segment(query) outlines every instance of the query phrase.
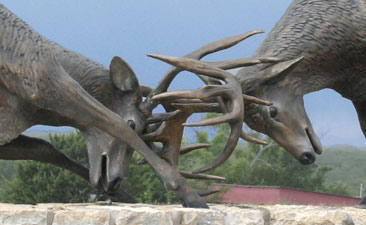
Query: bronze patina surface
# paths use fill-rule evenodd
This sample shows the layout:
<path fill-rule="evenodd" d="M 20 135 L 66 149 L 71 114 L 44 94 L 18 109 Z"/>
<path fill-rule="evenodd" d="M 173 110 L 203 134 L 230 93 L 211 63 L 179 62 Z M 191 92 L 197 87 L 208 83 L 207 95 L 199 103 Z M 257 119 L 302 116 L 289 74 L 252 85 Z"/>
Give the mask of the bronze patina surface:
<path fill-rule="evenodd" d="M 194 145 L 184 149 L 179 149 L 183 133 L 183 126 L 203 126 L 228 122 L 232 129 L 228 142 L 222 153 L 210 168 L 218 167 L 231 155 L 239 137 L 256 142 L 260 142 L 242 132 L 244 100 L 262 104 L 270 103 L 246 95 L 243 97 L 239 81 L 224 69 L 246 66 L 277 60 L 272 58 L 244 59 L 212 63 L 206 63 L 197 61 L 207 55 L 230 47 L 259 32 L 255 31 L 232 37 L 208 44 L 182 58 L 169 57 L 158 55 L 149 55 L 167 62 L 174 66 L 163 78 L 155 89 L 140 85 L 136 76 L 128 64 L 118 56 L 112 59 L 109 69 L 79 54 L 64 48 L 40 35 L 6 8 L 0 4 L 0 159 L 17 160 L 33 160 L 53 164 L 69 170 L 90 181 L 91 185 L 109 194 L 114 201 L 135 202 L 134 198 L 118 187 L 126 174 L 134 150 L 143 156 L 145 161 L 150 164 L 157 176 L 169 190 L 173 190 L 184 206 L 207 208 L 207 204 L 199 195 L 209 195 L 212 191 L 196 191 L 187 184 L 184 178 L 217 179 L 223 178 L 208 175 L 178 171 L 178 156 L 194 149 L 200 148 L 204 145 Z M 21 135 L 24 130 L 36 124 L 59 126 L 70 126 L 80 129 L 87 143 L 89 170 L 57 150 L 49 142 Z M 207 84 L 212 79 L 221 80 L 220 83 L 206 85 L 199 89 L 169 93 L 165 93 L 174 77 L 182 70 L 187 70 L 198 74 Z M 187 117 L 196 112 L 223 112 L 222 116 L 215 119 L 186 124 Z M 153 109 L 159 104 L 163 105 L 167 112 L 160 114 L 152 114 Z M 161 149 L 153 145 L 157 141 L 164 143 Z"/>
<path fill-rule="evenodd" d="M 257 50 L 253 57 L 275 57 L 281 60 L 278 64 L 268 65 L 258 65 L 240 70 L 237 76 L 242 86 L 244 93 L 258 97 L 264 100 L 273 102 L 272 106 L 266 106 L 247 104 L 245 112 L 245 121 L 250 127 L 271 137 L 303 164 L 310 164 L 314 162 L 316 155 L 321 153 L 322 147 L 314 131 L 304 108 L 303 96 L 308 93 L 327 88 L 335 90 L 347 99 L 351 100 L 357 111 L 363 133 L 366 135 L 366 9 L 366 0 L 353 0 L 349 1 L 341 0 L 295 0 Z"/>

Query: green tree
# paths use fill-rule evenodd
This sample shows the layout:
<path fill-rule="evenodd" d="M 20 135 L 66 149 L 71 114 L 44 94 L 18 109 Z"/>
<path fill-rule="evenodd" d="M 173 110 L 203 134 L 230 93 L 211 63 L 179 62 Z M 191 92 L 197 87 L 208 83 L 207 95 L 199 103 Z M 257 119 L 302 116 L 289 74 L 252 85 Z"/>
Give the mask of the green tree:
<path fill-rule="evenodd" d="M 341 145 L 329 147 L 324 149 L 322 154 L 317 159 L 317 164 L 325 166 L 329 166 L 333 168 L 329 173 L 327 173 L 326 177 L 329 182 L 341 182 L 345 183 L 350 186 L 350 191 L 353 196 L 358 196 L 360 192 L 360 184 L 366 185 L 366 165 L 364 162 L 366 158 L 366 148 L 361 149 L 356 147 Z"/>
<path fill-rule="evenodd" d="M 2 191 L 5 187 L 6 182 L 12 179 L 14 175 L 15 171 L 15 165 L 14 161 L 0 160 L 0 196 Z"/>
<path fill-rule="evenodd" d="M 280 186 L 298 188 L 306 190 L 317 191 L 345 195 L 350 195 L 347 184 L 330 182 L 326 180 L 326 174 L 333 169 L 328 166 L 320 166 L 316 164 L 304 166 L 297 162 L 292 156 L 279 146 L 275 144 L 264 151 L 254 165 L 250 166 L 253 160 L 261 150 L 260 145 L 249 143 L 246 146 L 240 145 L 236 148 L 229 160 L 220 167 L 210 172 L 211 174 L 226 177 L 225 183 L 249 185 L 259 185 Z M 229 133 L 229 127 L 226 125 L 219 125 L 214 127 L 217 135 L 211 140 L 205 139 L 205 143 L 211 144 L 211 147 L 205 153 L 205 160 L 196 160 L 196 168 L 208 163 L 214 159 L 220 152 L 223 148 Z M 186 158 L 199 158 L 203 153 L 199 152 L 205 150 L 199 150 L 195 152 L 187 154 Z M 197 140 L 201 141 L 202 137 L 208 136 L 206 131 L 200 131 L 197 136 Z M 258 133 L 252 133 L 253 136 L 271 142 L 268 137 L 264 137 Z M 213 117 L 217 114 L 209 114 L 205 117 Z"/>
<path fill-rule="evenodd" d="M 81 178 L 67 170 L 48 164 L 31 161 L 19 161 L 15 167 L 15 171 L 14 178 L 8 177 L 9 181 L 5 183 L 2 193 L 0 193 L 0 201 L 4 202 L 30 204 L 52 202 L 86 202 L 90 198 L 90 194 L 99 194 L 91 188 L 90 184 Z M 134 196 L 139 202 L 150 203 L 172 203 L 177 201 L 172 192 L 167 192 L 161 182 L 157 179 L 149 165 L 138 165 L 137 161 L 142 158 L 135 154 L 129 169 L 129 178 L 122 184 L 125 189 Z M 86 145 L 82 136 L 79 132 L 74 132 L 67 134 L 62 134 L 50 135 L 50 140 L 54 147 L 86 166 L 88 166 Z"/>
<path fill-rule="evenodd" d="M 148 164 L 142 165 L 138 165 L 137 162 L 142 158 L 135 154 L 130 165 L 129 170 L 129 174 L 128 179 L 125 180 L 122 185 L 123 188 L 132 195 L 140 202 L 152 204 L 172 203 L 176 203 L 177 201 L 174 196 L 173 192 L 167 191 L 161 181 L 156 177 L 151 168 Z"/>
<path fill-rule="evenodd" d="M 34 204 L 40 202 L 84 202 L 88 200 L 89 196 L 93 191 L 89 183 L 78 176 L 66 170 L 47 164 L 30 161 L 21 161 L 16 164 L 16 170 L 14 178 L 7 183 L 1 196 L 1 200 L 2 202 Z M 87 167 L 87 155 L 86 146 L 82 135 L 78 132 L 73 132 L 68 134 L 52 135 L 50 137 L 51 142 L 55 148 L 61 151 L 80 162 Z"/>
<path fill-rule="evenodd" d="M 338 183 L 327 182 L 326 175 L 328 173 L 332 170 L 332 167 L 326 166 L 321 166 L 317 164 L 307 165 L 309 166 L 303 166 L 281 147 L 275 144 L 275 145 L 269 148 L 262 154 L 261 159 L 251 170 L 249 170 L 248 184 L 254 184 L 258 183 L 268 185 L 274 185 L 297 188 L 313 191 L 325 192 L 335 194 L 350 195 L 347 185 Z M 248 159 L 253 160 L 254 156 L 258 154 L 259 150 L 259 145 L 248 144 L 248 148 L 249 154 Z M 269 141 L 268 137 L 266 141 Z"/>
<path fill-rule="evenodd" d="M 342 183 L 327 181 L 325 177 L 331 171 L 331 167 L 318 165 L 302 166 L 289 154 L 279 146 L 274 145 L 263 151 L 256 163 L 252 165 L 253 160 L 261 150 L 260 145 L 239 143 L 231 157 L 220 167 L 208 173 L 215 175 L 226 177 L 226 183 L 249 185 L 267 185 L 291 187 L 337 194 L 349 195 L 348 186 Z M 3 192 L 0 196 L 1 201 L 17 203 L 58 202 L 86 202 L 93 191 L 88 182 L 67 171 L 48 164 L 43 164 L 30 161 L 17 162 L 16 172 L 12 180 L 10 175 Z M 177 201 L 172 192 L 167 192 L 161 182 L 157 179 L 149 165 L 138 165 L 137 161 L 142 158 L 135 154 L 129 169 L 129 177 L 121 185 L 141 202 L 150 203 L 176 203 Z M 207 130 L 200 130 L 196 132 L 196 143 L 208 143 L 212 146 L 207 149 L 196 150 L 180 157 L 180 170 L 192 171 L 208 164 L 214 160 L 224 147 L 230 130 L 229 125 L 217 125 L 213 128 L 216 133 L 215 137 L 210 139 Z M 50 135 L 50 141 L 58 149 L 87 166 L 87 153 L 85 143 L 79 131 L 64 135 Z M 252 133 L 258 138 L 270 140 L 258 133 Z M 190 184 L 197 187 L 195 180 L 189 180 Z M 208 114 L 205 118 L 216 116 L 215 114 Z M 189 143 L 183 141 L 183 145 Z"/>

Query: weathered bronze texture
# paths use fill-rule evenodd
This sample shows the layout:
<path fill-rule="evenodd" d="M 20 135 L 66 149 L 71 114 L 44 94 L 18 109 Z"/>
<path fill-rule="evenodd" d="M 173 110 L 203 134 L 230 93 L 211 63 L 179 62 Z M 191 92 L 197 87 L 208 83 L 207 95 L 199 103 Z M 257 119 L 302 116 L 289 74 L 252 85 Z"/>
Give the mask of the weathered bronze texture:
<path fill-rule="evenodd" d="M 352 101 L 357 111 L 363 132 L 366 136 L 366 6 L 366 0 L 352 0 L 348 1 L 338 0 L 295 0 L 255 53 L 253 57 L 267 57 L 272 56 L 278 58 L 282 61 L 272 65 L 258 65 L 240 70 L 237 76 L 243 88 L 243 92 L 274 103 L 271 107 L 251 104 L 246 104 L 245 117 L 245 122 L 252 128 L 270 136 L 303 164 L 312 164 L 315 160 L 316 154 L 321 154 L 322 146 L 312 127 L 304 108 L 303 95 L 312 92 L 327 88 L 333 89 L 346 98 Z"/>
<path fill-rule="evenodd" d="M 1 122 L 0 131 L 0 158 L 5 159 L 31 159 L 63 166 L 86 178 L 87 174 L 86 170 L 41 140 L 19 136 L 22 131 L 35 124 L 44 124 L 57 126 L 64 125 L 76 127 L 84 134 L 88 146 L 89 166 L 89 178 L 92 185 L 103 189 L 107 192 L 115 194 L 121 181 L 125 175 L 128 165 L 134 149 L 141 154 L 152 167 L 168 189 L 175 190 L 177 196 L 185 206 L 194 207 L 207 207 L 205 201 L 199 197 L 198 193 L 188 186 L 182 176 L 173 168 L 153 152 L 138 136 L 145 127 L 145 122 L 148 116 L 142 106 L 142 96 L 137 79 L 130 67 L 123 60 L 118 57 L 113 58 L 109 70 L 101 65 L 76 53 L 68 50 L 41 36 L 3 6 L 0 6 L 0 63 L 1 67 L 0 86 L 0 118 Z M 45 155 L 37 150 L 42 149 Z"/>
<path fill-rule="evenodd" d="M 157 148 L 151 143 L 150 146 L 160 157 L 165 159 L 173 168 L 178 168 L 178 159 L 180 154 L 184 154 L 188 151 L 180 148 L 184 126 L 204 126 L 213 125 L 221 123 L 228 123 L 231 127 L 231 133 L 223 151 L 215 161 L 210 165 L 204 168 L 191 173 L 187 172 L 180 172 L 184 177 L 194 179 L 202 179 L 223 180 L 224 178 L 200 173 L 202 172 L 213 169 L 219 166 L 227 160 L 233 151 L 240 136 L 241 137 L 252 142 L 264 144 L 261 141 L 247 135 L 242 130 L 243 120 L 244 100 L 259 104 L 272 104 L 252 96 L 242 95 L 240 84 L 233 75 L 223 69 L 227 69 L 245 66 L 249 66 L 265 62 L 277 62 L 278 60 L 272 57 L 256 59 L 239 59 L 212 63 L 208 63 L 197 61 L 209 53 L 213 53 L 233 46 L 253 35 L 262 31 L 254 31 L 244 34 L 226 38 L 206 45 L 182 58 L 171 57 L 159 55 L 148 55 L 151 57 L 159 59 L 175 66 L 170 69 L 164 77 L 163 82 L 159 83 L 155 90 L 146 90 L 146 108 L 155 107 L 158 99 L 168 112 L 164 115 L 170 118 L 163 122 L 157 118 L 164 118 L 164 116 L 155 116 L 153 124 L 146 126 L 150 134 L 145 134 L 141 137 L 147 142 L 160 142 L 164 144 L 162 148 Z M 201 88 L 196 90 L 188 90 L 165 92 L 171 82 L 177 74 L 183 70 L 183 69 L 197 74 L 207 84 Z M 188 123 L 184 123 L 191 114 L 197 112 L 219 112 L 224 114 L 219 117 L 198 122 Z M 208 146 L 199 144 L 188 147 L 189 151 Z M 139 163 L 144 163 L 144 160 Z M 216 84 L 209 84 L 213 82 Z"/>
<path fill-rule="evenodd" d="M 252 36 L 263 32 L 255 30 L 242 35 L 230 37 L 208 44 L 193 52 L 187 55 L 182 59 L 156 55 L 149 56 L 160 59 L 175 66 L 170 69 L 164 77 L 164 82 L 159 83 L 155 90 L 148 95 L 146 102 L 155 107 L 153 100 L 167 101 L 173 108 L 183 111 L 183 114 L 176 115 L 184 122 L 193 112 L 220 112 L 224 114 L 220 117 L 206 120 L 194 123 L 184 123 L 185 126 L 204 126 L 213 125 L 221 123 L 229 123 L 231 130 L 227 143 L 223 151 L 213 163 L 203 168 L 193 171 L 193 174 L 198 174 L 216 168 L 225 162 L 232 153 L 240 137 L 248 141 L 266 145 L 266 143 L 249 136 L 242 131 L 243 118 L 241 114 L 244 110 L 243 100 L 257 104 L 271 105 L 271 102 L 261 100 L 255 97 L 242 94 L 240 86 L 235 78 L 225 70 L 239 67 L 250 66 L 263 63 L 271 63 L 278 62 L 278 59 L 271 57 L 264 57 L 248 59 L 246 58 L 203 64 L 198 60 L 209 54 L 231 47 Z M 170 83 L 178 73 L 184 69 L 196 73 L 207 85 L 197 90 L 179 91 L 165 92 L 161 94 L 157 94 L 158 91 L 166 91 Z M 167 160 L 173 163 L 177 164 L 179 153 L 178 143 L 181 143 L 181 135 L 176 135 L 174 139 L 177 138 L 175 147 L 169 148 L 162 153 L 170 154 L 171 158 Z M 176 127 L 171 131 L 183 129 L 181 121 L 177 118 L 175 120 L 171 120 L 165 131 L 169 130 L 169 127 Z M 170 131 L 164 134 L 168 135 L 171 143 L 173 138 Z M 144 140 L 152 140 L 145 136 Z M 158 133 L 157 137 L 164 136 Z M 182 102 L 178 100 L 184 98 Z M 198 75 L 205 74 L 206 76 Z"/>
<path fill-rule="evenodd" d="M 256 141 L 243 133 L 241 128 L 243 121 L 244 99 L 263 104 L 268 104 L 254 97 L 242 96 L 240 84 L 232 75 L 223 70 L 240 66 L 246 66 L 276 60 L 272 58 L 244 59 L 208 64 L 196 60 L 208 54 L 228 48 L 258 32 L 252 32 L 211 43 L 195 51 L 183 58 L 178 58 L 155 55 L 150 55 L 176 66 L 170 70 L 155 89 L 140 85 L 133 71 L 125 61 L 118 57 L 112 59 L 109 69 L 77 53 L 71 51 L 43 37 L 4 7 L 0 5 L 0 138 L 0 158 L 13 160 L 26 159 L 49 163 L 68 169 L 86 179 L 95 187 L 103 190 L 116 200 L 134 202 L 134 198 L 118 187 L 125 175 L 134 150 L 138 152 L 148 162 L 167 189 L 174 190 L 176 195 L 185 207 L 199 207 L 208 208 L 201 196 L 212 193 L 212 191 L 196 191 L 188 185 L 183 177 L 202 179 L 224 179 L 216 176 L 178 171 L 178 156 L 188 151 L 180 148 L 184 125 L 191 126 L 200 126 L 228 122 L 232 129 L 228 143 L 223 152 L 209 169 L 217 167 L 229 157 L 235 146 L 239 136 Z M 24 130 L 35 124 L 43 124 L 57 126 L 71 126 L 79 129 L 83 134 L 87 143 L 89 162 L 89 170 L 55 149 L 49 143 L 42 140 L 21 135 Z M 212 77 L 221 80 L 224 84 L 207 85 L 197 90 L 184 91 L 165 94 L 170 83 L 181 70 L 186 70 L 199 74 L 206 83 L 210 83 Z M 213 111 L 224 112 L 222 117 L 185 125 L 186 118 L 194 112 L 211 112 Z M 152 114 L 152 110 L 161 103 L 168 112 L 161 114 Z M 161 149 L 153 145 L 157 141 L 164 143 Z M 201 145 L 191 146 L 190 150 L 202 147 Z M 220 103 L 214 103 L 217 97 Z"/>

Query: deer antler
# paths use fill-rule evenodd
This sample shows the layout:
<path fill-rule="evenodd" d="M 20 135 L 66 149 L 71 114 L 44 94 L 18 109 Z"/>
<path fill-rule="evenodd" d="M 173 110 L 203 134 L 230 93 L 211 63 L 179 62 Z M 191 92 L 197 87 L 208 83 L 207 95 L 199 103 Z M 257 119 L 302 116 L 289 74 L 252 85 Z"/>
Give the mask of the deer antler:
<path fill-rule="evenodd" d="M 199 60 L 205 56 L 212 53 L 229 48 L 252 36 L 256 34 L 263 33 L 263 31 L 259 30 L 255 30 L 241 35 L 234 36 L 210 43 L 186 55 L 184 58 L 196 59 Z M 150 92 L 143 103 L 142 110 L 146 110 L 148 114 L 160 103 L 155 96 L 161 93 L 166 92 L 170 84 L 177 74 L 184 70 L 178 67 L 172 67 L 165 75 L 156 88 Z M 267 58 L 258 58 L 250 59 L 246 58 L 210 63 L 212 65 L 219 68 L 224 69 L 231 69 L 239 67 L 255 65 L 261 63 L 271 63 L 280 61 L 277 58 L 269 57 Z M 267 105 L 272 103 L 270 103 L 262 100 L 251 96 L 243 95 L 246 100 L 259 104 Z M 242 132 L 241 138 L 248 141 L 261 144 L 266 144 L 265 142 L 256 139 Z M 218 85 L 217 80 L 198 75 L 206 84 L 210 84 L 214 83 Z M 225 113 L 224 101 L 219 97 L 216 99 L 219 103 L 221 110 L 221 112 Z"/>
<path fill-rule="evenodd" d="M 226 161 L 236 146 L 239 137 L 249 141 L 262 144 L 267 143 L 249 136 L 242 131 L 244 105 L 243 100 L 254 102 L 260 104 L 270 105 L 272 103 L 250 96 L 242 95 L 240 83 L 229 73 L 223 70 L 262 63 L 277 62 L 277 58 L 238 59 L 212 63 L 204 63 L 197 60 L 211 53 L 231 47 L 251 36 L 255 34 L 262 33 L 262 31 L 253 31 L 245 34 L 227 38 L 206 45 L 182 58 L 169 57 L 158 55 L 150 55 L 148 56 L 162 60 L 174 66 L 166 74 L 155 89 L 144 88 L 145 93 L 150 92 L 143 103 L 142 108 L 149 114 L 158 104 L 162 104 L 168 112 L 158 116 L 152 115 L 149 121 L 155 124 L 148 125 L 153 128 L 153 132 L 143 136 L 144 141 L 153 142 L 159 141 L 163 143 L 163 148 L 159 153 L 161 157 L 166 159 L 174 166 L 178 166 L 178 161 L 180 145 L 183 133 L 183 128 L 182 124 L 186 126 L 207 126 L 227 122 L 231 127 L 231 132 L 227 143 L 223 151 L 219 156 L 212 164 L 194 172 L 198 173 L 216 168 Z M 178 91 L 166 93 L 168 87 L 177 74 L 183 70 L 187 70 L 197 74 L 203 74 L 204 76 L 198 75 L 207 85 L 197 90 Z M 219 117 L 191 123 L 185 123 L 186 119 L 194 112 L 221 112 L 224 114 Z M 223 81 L 226 84 L 222 84 L 219 80 Z M 178 109 L 179 112 L 171 112 Z"/>
<path fill-rule="evenodd" d="M 252 36 L 256 34 L 263 33 L 263 30 L 256 30 L 243 34 L 226 38 L 221 40 L 210 43 L 184 56 L 184 58 L 187 58 L 199 60 L 205 56 L 212 53 L 229 48 Z M 172 66 L 164 76 L 162 80 L 158 83 L 157 87 L 153 90 L 151 92 L 146 98 L 143 104 L 143 108 L 146 112 L 150 112 L 160 103 L 153 100 L 153 96 L 167 91 L 168 87 L 176 76 L 178 74 L 184 69 Z M 259 63 L 261 62 L 254 58 L 253 63 Z M 227 62 L 222 64 L 228 64 L 232 61 L 225 61 Z M 235 68 L 234 66 L 229 68 Z"/>
<path fill-rule="evenodd" d="M 159 59 L 177 67 L 187 70 L 191 72 L 204 75 L 224 81 L 227 84 L 217 85 L 207 85 L 197 90 L 191 90 L 167 92 L 154 96 L 153 99 L 161 100 L 166 99 L 177 99 L 181 98 L 190 99 L 205 99 L 220 96 L 230 100 L 226 105 L 229 110 L 229 112 L 219 117 L 208 119 L 202 121 L 183 124 L 186 126 L 202 126 L 215 125 L 221 123 L 228 122 L 231 128 L 231 132 L 226 145 L 224 149 L 217 159 L 210 165 L 194 172 L 194 173 L 198 173 L 213 169 L 219 166 L 229 158 L 233 151 L 237 143 L 242 131 L 242 127 L 244 116 L 244 104 L 242 95 L 241 86 L 237 79 L 227 72 L 200 61 L 184 58 L 169 57 L 160 55 L 148 55 L 151 57 Z"/>

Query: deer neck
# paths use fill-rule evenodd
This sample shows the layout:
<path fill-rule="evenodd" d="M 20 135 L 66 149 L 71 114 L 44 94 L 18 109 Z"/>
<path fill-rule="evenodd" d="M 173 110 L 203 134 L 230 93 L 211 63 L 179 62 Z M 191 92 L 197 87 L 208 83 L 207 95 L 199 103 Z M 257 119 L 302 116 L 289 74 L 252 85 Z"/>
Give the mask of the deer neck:
<path fill-rule="evenodd" d="M 55 57 L 57 61 L 70 76 L 75 80 L 90 94 L 102 102 L 107 102 L 112 88 L 109 76 L 109 70 L 102 65 L 87 58 L 77 53 L 64 48 L 54 42 L 47 39 L 40 35 L 27 24 L 2 5 L 0 3 L 0 18 L 2 22 L 0 25 L 0 61 L 4 70 L 10 73 L 14 74 L 13 79 L 17 78 L 16 74 L 21 73 L 25 71 L 29 71 L 33 64 L 37 64 L 39 66 L 43 63 L 45 58 Z M 2 81 L 0 76 L 0 82 L 7 84 L 6 81 Z"/>
<path fill-rule="evenodd" d="M 350 99 L 361 98 L 366 98 L 363 90 L 366 84 L 366 17 L 365 0 L 338 1 L 334 0 L 327 1 L 319 0 L 295 0 L 275 27 L 269 34 L 257 51 L 254 56 L 257 57 L 270 56 L 277 57 L 282 60 L 290 60 L 304 55 L 304 61 L 287 77 L 278 85 L 282 86 L 286 86 L 298 94 L 302 95 L 326 88 L 334 89 L 345 97 Z M 258 71 L 262 70 L 266 65 L 261 65 L 253 69 Z"/>
<path fill-rule="evenodd" d="M 52 43 L 53 52 L 56 54 L 56 58 L 57 60 L 68 74 L 75 80 L 91 95 L 103 104 L 108 103 L 110 98 L 113 93 L 114 88 L 110 80 L 109 71 L 106 67 L 82 55 L 72 51 L 64 48 L 58 44 Z"/>

